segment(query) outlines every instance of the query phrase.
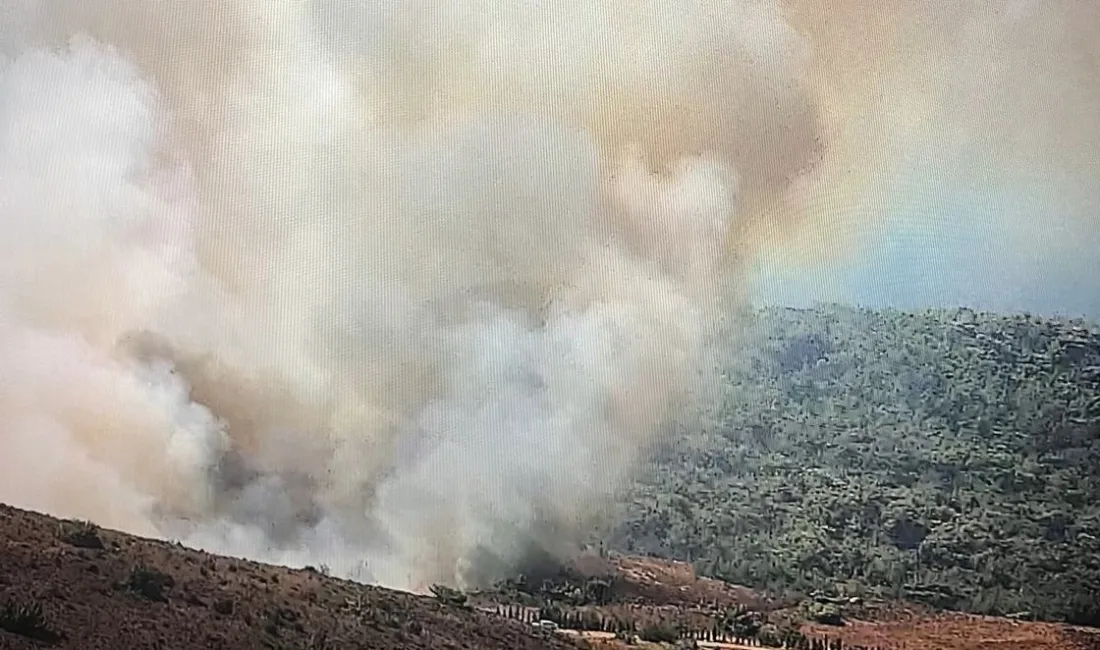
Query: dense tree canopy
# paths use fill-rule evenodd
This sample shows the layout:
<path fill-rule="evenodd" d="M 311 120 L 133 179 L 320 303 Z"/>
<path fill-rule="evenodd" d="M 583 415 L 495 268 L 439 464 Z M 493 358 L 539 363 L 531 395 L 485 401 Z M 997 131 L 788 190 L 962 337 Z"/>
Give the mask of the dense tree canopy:
<path fill-rule="evenodd" d="M 616 548 L 692 561 L 701 573 L 752 586 L 784 590 L 901 596 L 943 607 L 998 614 L 1029 612 L 1039 617 L 1100 625 L 1100 330 L 1090 323 L 953 310 L 912 313 L 824 307 L 812 310 L 772 309 L 749 316 L 744 341 L 727 365 L 725 392 L 705 427 L 681 431 L 661 453 L 656 467 L 627 492 L 612 543 Z"/>

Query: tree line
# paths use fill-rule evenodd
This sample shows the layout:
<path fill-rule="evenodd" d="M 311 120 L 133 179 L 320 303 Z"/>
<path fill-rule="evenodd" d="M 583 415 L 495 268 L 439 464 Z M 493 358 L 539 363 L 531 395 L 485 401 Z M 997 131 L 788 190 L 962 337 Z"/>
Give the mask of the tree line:
<path fill-rule="evenodd" d="M 674 643 L 685 641 L 699 641 L 728 643 L 756 647 L 788 648 L 795 650 L 878 650 L 867 646 L 845 644 L 838 638 L 808 636 L 794 629 L 778 630 L 761 629 L 750 634 L 738 634 L 724 627 L 725 619 L 715 618 L 706 627 L 692 627 L 664 622 L 659 622 L 639 625 L 636 619 L 607 616 L 593 610 L 573 610 L 552 605 L 545 605 L 539 608 L 531 608 L 514 605 L 497 605 L 496 612 L 498 616 L 531 624 L 548 620 L 561 629 L 583 631 L 598 631 L 615 633 L 617 637 L 625 639 L 637 638 L 643 641 Z"/>

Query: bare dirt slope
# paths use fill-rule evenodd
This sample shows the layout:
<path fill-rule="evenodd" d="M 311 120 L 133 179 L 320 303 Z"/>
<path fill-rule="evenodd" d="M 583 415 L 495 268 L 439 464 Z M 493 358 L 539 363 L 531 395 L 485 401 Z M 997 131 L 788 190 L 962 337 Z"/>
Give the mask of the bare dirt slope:
<path fill-rule="evenodd" d="M 844 627 L 834 628 L 818 625 L 806 625 L 803 629 L 808 635 L 842 640 L 845 646 L 855 645 L 894 650 L 1100 650 L 1100 631 L 1077 628 L 1053 623 L 1023 622 L 993 617 L 984 617 L 950 613 L 929 613 L 904 620 L 884 621 L 849 621 Z"/>
<path fill-rule="evenodd" d="M 365 586 L 324 576 L 316 571 L 295 570 L 216 556 L 170 544 L 94 528 L 0 505 L 0 628 L 23 628 L 20 634 L 0 629 L 0 649 L 65 648 L 85 650 L 158 649 L 171 650 L 265 649 L 294 650 L 393 649 L 577 650 L 567 637 L 544 635 L 523 624 L 420 596 Z"/>
<path fill-rule="evenodd" d="M 627 556 L 614 558 L 613 565 L 630 590 L 647 601 L 659 605 L 692 605 L 700 603 L 712 603 L 717 606 L 724 607 L 743 605 L 756 610 L 772 610 L 777 604 L 774 600 L 759 592 L 747 588 L 708 578 L 697 576 L 691 564 L 645 557 Z"/>

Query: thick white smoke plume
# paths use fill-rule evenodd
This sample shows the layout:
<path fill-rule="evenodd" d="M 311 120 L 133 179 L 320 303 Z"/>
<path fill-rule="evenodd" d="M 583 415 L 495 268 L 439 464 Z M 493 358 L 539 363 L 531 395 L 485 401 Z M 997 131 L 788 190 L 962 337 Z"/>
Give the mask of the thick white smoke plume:
<path fill-rule="evenodd" d="M 906 23 L 867 13 L 868 3 L 841 3 L 825 20 L 818 0 L 719 0 L 527 3 L 318 0 L 0 0 L 0 500 L 141 533 L 179 538 L 214 550 L 291 563 L 328 563 L 335 571 L 395 586 L 480 582 L 500 575 L 535 543 L 552 551 L 581 537 L 611 490 L 641 459 L 684 399 L 707 387 L 708 346 L 756 248 L 796 229 L 820 188 L 851 189 L 904 144 L 929 85 L 898 52 L 921 40 L 927 64 L 948 47 L 923 31 L 942 2 L 894 7 Z M 966 84 L 943 83 L 947 97 L 962 97 Z M 966 62 L 979 61 L 985 50 L 964 50 Z"/>
<path fill-rule="evenodd" d="M 215 550 L 295 563 L 327 563 L 340 572 L 399 586 L 479 581 L 519 559 L 533 541 L 549 549 L 574 540 L 701 375 L 706 345 L 726 296 L 739 201 L 758 211 L 818 154 L 814 108 L 801 79 L 807 48 L 771 5 L 755 2 L 641 3 L 627 10 L 580 0 L 554 4 L 197 0 L 163 3 L 129 0 L 3 1 L 3 57 L 0 70 L 0 499 L 145 534 L 176 537 Z"/>

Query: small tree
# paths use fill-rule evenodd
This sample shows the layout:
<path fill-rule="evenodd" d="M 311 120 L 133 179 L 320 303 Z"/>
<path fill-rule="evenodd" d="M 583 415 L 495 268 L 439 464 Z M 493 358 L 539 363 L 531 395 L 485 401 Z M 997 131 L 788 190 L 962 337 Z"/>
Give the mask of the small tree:
<path fill-rule="evenodd" d="M 644 627 L 639 634 L 640 638 L 645 641 L 652 642 L 675 643 L 680 637 L 680 631 L 674 626 L 663 622 Z"/>
<path fill-rule="evenodd" d="M 457 606 L 466 606 L 468 598 L 466 594 L 458 590 L 454 589 L 438 584 L 432 584 L 429 589 L 437 599 L 447 604 Z"/>

